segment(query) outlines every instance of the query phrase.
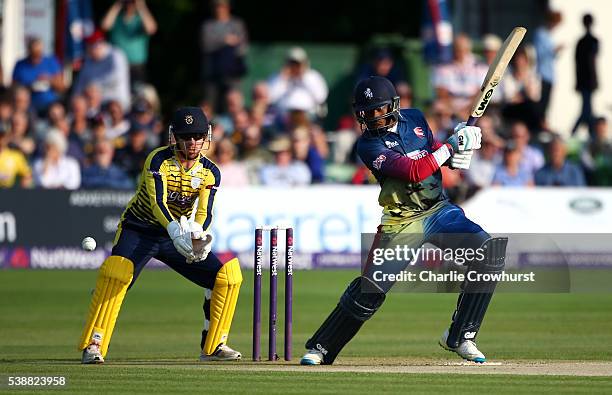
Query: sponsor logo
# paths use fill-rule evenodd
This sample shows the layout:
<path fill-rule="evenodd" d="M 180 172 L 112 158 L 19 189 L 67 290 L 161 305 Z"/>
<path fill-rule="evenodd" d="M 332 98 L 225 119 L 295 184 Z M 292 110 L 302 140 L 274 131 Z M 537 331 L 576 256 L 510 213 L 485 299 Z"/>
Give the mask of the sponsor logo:
<path fill-rule="evenodd" d="M 202 179 L 197 177 L 192 177 L 191 182 L 191 184 L 192 188 L 196 189 L 200 187 Z"/>
<path fill-rule="evenodd" d="M 378 170 L 380 170 L 384 161 L 386 160 L 386 156 L 381 154 L 373 161 L 373 167 Z"/>
<path fill-rule="evenodd" d="M 396 141 L 385 141 L 385 144 L 388 148 L 392 148 L 399 145 L 400 144 Z"/>
<path fill-rule="evenodd" d="M 188 125 L 194 124 L 193 123 L 194 120 L 192 115 L 187 115 L 185 118 L 185 123 Z"/>
<path fill-rule="evenodd" d="M 490 87 L 480 102 L 476 111 L 474 111 L 475 115 L 477 116 L 481 116 L 484 112 L 486 108 L 493 93 L 495 87 L 496 87 L 500 81 L 496 80 L 491 82 Z"/>
<path fill-rule="evenodd" d="M 476 332 L 465 332 L 464 337 L 466 339 L 471 339 L 475 338 L 476 334 Z"/>
<path fill-rule="evenodd" d="M 571 200 L 569 204 L 571 209 L 578 212 L 582 214 L 589 214 L 600 211 L 603 207 L 603 203 L 599 199 L 588 197 L 582 197 Z M 1 242 L 1 235 L 0 240 Z"/>
<path fill-rule="evenodd" d="M 422 128 L 420 127 L 415 127 L 413 130 L 416 135 L 420 138 L 424 138 L 425 136 L 425 135 Z"/>
<path fill-rule="evenodd" d="M 322 353 L 323 355 L 327 355 L 328 353 L 328 351 L 322 346 L 318 343 L 316 345 L 316 349 Z"/>
<path fill-rule="evenodd" d="M 102 334 L 98 332 L 94 332 L 92 336 L 92 340 L 94 340 L 100 342 L 102 341 L 103 337 L 103 335 Z"/>
<path fill-rule="evenodd" d="M 372 99 L 373 97 L 373 93 L 370 88 L 367 88 L 364 92 L 364 96 L 369 99 Z"/>
<path fill-rule="evenodd" d="M 428 155 L 429 153 L 425 150 L 421 150 L 419 151 L 412 151 L 407 153 L 406 156 L 414 160 L 420 159 Z"/>
<path fill-rule="evenodd" d="M 181 207 L 186 207 L 191 206 L 195 198 L 191 196 L 186 196 L 174 191 L 173 191 L 169 193 L 168 192 L 167 202 L 174 202 Z"/>
<path fill-rule="evenodd" d="M 10 212 L 2 212 L 0 215 L 0 242 L 14 242 L 17 238 L 16 217 Z"/>

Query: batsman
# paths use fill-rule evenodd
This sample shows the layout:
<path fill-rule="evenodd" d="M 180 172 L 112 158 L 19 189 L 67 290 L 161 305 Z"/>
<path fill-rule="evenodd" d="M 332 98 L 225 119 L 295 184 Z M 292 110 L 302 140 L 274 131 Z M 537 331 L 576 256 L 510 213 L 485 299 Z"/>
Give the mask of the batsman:
<path fill-rule="evenodd" d="M 204 288 L 204 328 L 202 332 L 200 361 L 228 360 L 239 360 L 242 354 L 226 346 L 242 280 L 241 270 L 237 258 L 223 264 L 211 251 L 213 237 L 208 231 L 212 220 L 212 211 L 215 195 L 220 185 L 221 175 L 217 166 L 202 153 L 210 144 L 212 133 L 207 117 L 199 107 L 183 107 L 174 112 L 169 128 L 170 145 L 153 150 L 146 160 L 137 190 L 121 217 L 111 254 L 100 267 L 85 326 L 78 346 L 82 353 L 82 364 L 96 364 L 104 362 L 124 297 L 150 259 L 156 258 L 192 282 Z"/>
<path fill-rule="evenodd" d="M 469 168 L 472 152 L 481 146 L 481 132 L 479 128 L 460 123 L 444 143 L 436 141 L 422 113 L 416 109 L 399 109 L 399 98 L 392 83 L 383 77 L 370 77 L 359 82 L 354 90 L 353 109 L 363 131 L 357 144 L 358 155 L 376 178 L 381 188 L 378 201 L 383 210 L 382 219 L 372 248 L 381 244 L 391 245 L 396 240 L 410 240 L 413 247 L 429 242 L 443 249 L 461 246 L 482 250 L 481 258 L 467 262 L 467 270 L 479 273 L 499 273 L 504 267 L 507 239 L 492 237 L 479 226 L 467 218 L 461 208 L 449 202 L 443 190 L 441 168 L 445 165 L 461 169 Z M 371 254 L 360 275 L 349 284 L 335 308 L 306 344 L 307 352 L 301 359 L 301 365 L 332 364 L 342 349 L 357 333 L 364 323 L 372 317 L 381 306 L 394 283 L 387 281 L 377 281 L 371 270 Z M 479 363 L 485 362 L 485 357 L 476 345 L 476 338 L 494 291 L 495 283 L 481 284 L 465 280 L 462 284 L 456 307 L 449 326 L 438 341 L 441 346 L 467 360 Z"/>

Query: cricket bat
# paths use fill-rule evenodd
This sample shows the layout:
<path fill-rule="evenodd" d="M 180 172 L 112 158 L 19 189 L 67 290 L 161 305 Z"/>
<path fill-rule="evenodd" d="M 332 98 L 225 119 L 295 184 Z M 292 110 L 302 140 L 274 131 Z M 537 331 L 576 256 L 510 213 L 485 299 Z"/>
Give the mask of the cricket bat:
<path fill-rule="evenodd" d="M 527 30 L 523 27 L 515 27 L 506 39 L 501 47 L 498 51 L 485 77 L 479 93 L 473 105 L 469 119 L 468 117 L 467 125 L 471 126 L 476 124 L 477 120 L 483 115 L 489 103 L 493 93 L 500 81 L 511 59 L 522 40 Z"/>

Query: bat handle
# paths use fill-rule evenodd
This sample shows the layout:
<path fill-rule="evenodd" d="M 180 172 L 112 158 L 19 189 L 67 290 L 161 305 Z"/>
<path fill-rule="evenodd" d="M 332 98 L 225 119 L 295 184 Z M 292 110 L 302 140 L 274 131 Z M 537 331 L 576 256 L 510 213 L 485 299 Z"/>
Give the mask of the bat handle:
<path fill-rule="evenodd" d="M 474 126 L 476 123 L 478 119 L 477 117 L 470 116 L 467 121 L 466 124 L 468 126 Z"/>

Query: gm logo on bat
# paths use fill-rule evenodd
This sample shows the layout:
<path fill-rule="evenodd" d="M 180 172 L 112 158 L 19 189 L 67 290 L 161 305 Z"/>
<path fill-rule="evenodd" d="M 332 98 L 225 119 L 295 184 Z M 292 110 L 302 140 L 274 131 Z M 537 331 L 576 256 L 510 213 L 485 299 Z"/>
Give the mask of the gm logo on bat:
<path fill-rule="evenodd" d="M 486 108 L 493 93 L 495 87 L 499 84 L 499 80 L 493 82 L 491 82 L 489 90 L 486 92 L 476 111 L 474 111 L 475 115 L 479 117 L 483 114 Z"/>

